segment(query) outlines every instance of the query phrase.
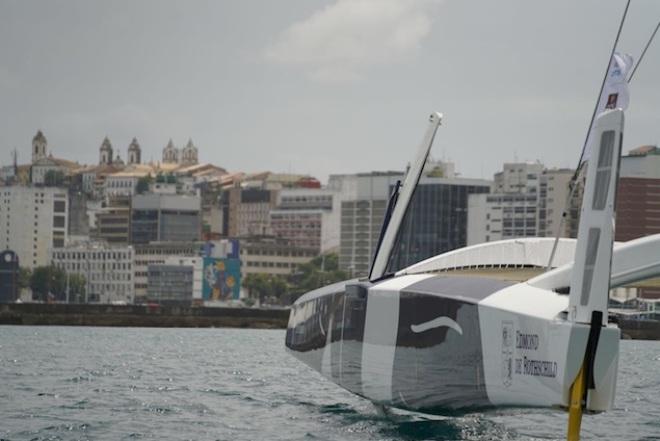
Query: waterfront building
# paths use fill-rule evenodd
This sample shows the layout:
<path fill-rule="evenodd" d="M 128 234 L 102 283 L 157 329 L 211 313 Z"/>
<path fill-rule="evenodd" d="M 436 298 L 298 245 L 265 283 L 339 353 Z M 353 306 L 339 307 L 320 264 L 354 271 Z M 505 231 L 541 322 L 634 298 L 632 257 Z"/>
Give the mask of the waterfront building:
<path fill-rule="evenodd" d="M 95 212 L 96 222 L 96 227 L 93 232 L 92 237 L 97 240 L 105 241 L 111 244 L 128 244 L 130 240 L 131 208 L 131 198 L 128 196 L 110 196 L 106 205 Z"/>
<path fill-rule="evenodd" d="M 616 240 L 626 241 L 652 234 L 660 234 L 660 149 L 656 146 L 644 146 L 630 151 L 628 155 L 623 157 L 620 171 L 617 200 L 617 217 Z"/>
<path fill-rule="evenodd" d="M 278 190 L 264 188 L 263 186 L 251 187 L 243 187 L 238 183 L 221 194 L 221 205 L 223 209 L 223 237 L 242 237 L 250 235 L 266 235 L 270 233 L 270 211 L 276 207 Z"/>
<path fill-rule="evenodd" d="M 350 277 L 367 275 L 371 259 L 378 241 L 391 189 L 396 182 L 403 179 L 403 173 L 391 171 L 340 175 L 331 175 L 327 187 L 340 193 L 340 225 L 339 268 L 348 272 Z"/>
<path fill-rule="evenodd" d="M 18 256 L 22 267 L 29 268 L 50 264 L 50 250 L 63 247 L 67 241 L 68 233 L 68 193 L 66 189 L 53 187 L 8 186 L 10 187 L 0 187 L 0 249 L 13 250 Z"/>
<path fill-rule="evenodd" d="M 577 233 L 582 195 L 582 180 L 578 180 L 575 184 L 576 188 L 573 192 L 572 199 L 567 201 L 570 191 L 569 185 L 575 170 L 567 169 L 545 169 L 541 175 L 539 183 L 539 211 L 538 218 L 539 222 L 538 237 L 556 237 L 557 229 L 561 227 L 559 237 L 577 238 Z M 567 214 L 562 222 L 562 215 L 565 209 Z"/>
<path fill-rule="evenodd" d="M 626 241 L 645 236 L 660 233 L 660 147 L 652 146 L 644 146 L 631 150 L 628 155 L 622 157 L 618 188 L 616 212 L 616 241 Z M 640 288 L 639 297 L 646 299 L 660 299 L 660 288 L 652 288 Z"/>
<path fill-rule="evenodd" d="M 90 230 L 89 226 L 90 224 L 89 217 L 87 211 L 87 205 L 88 199 L 87 194 L 78 190 L 71 185 L 68 189 L 68 198 L 69 202 L 68 207 L 68 234 L 69 238 L 89 238 Z"/>
<path fill-rule="evenodd" d="M 517 162 L 513 163 L 503 163 L 503 171 L 495 173 L 494 180 L 493 193 L 536 193 L 538 190 L 540 178 L 544 169 L 543 164 L 536 162 Z"/>
<path fill-rule="evenodd" d="M 303 248 L 296 248 L 287 240 L 270 236 L 271 237 L 249 237 L 240 239 L 241 276 L 243 281 L 248 274 L 258 274 L 287 275 L 292 273 L 300 265 L 308 262 L 318 255 L 314 250 Z"/>
<path fill-rule="evenodd" d="M 54 249 L 51 253 L 52 264 L 71 274 L 79 274 L 85 278 L 85 302 L 104 303 L 133 303 L 134 299 L 133 278 L 133 270 L 134 254 L 132 246 L 114 246 L 101 242 L 93 242 L 89 242 L 68 244 L 65 248 Z"/>
<path fill-rule="evenodd" d="M 541 176 L 544 168 L 541 163 L 505 163 L 502 171 L 495 174 L 494 179 L 493 191 L 489 194 L 473 194 L 469 196 L 468 208 L 467 245 L 520 237 L 534 237 L 539 235 L 539 221 Z"/>
<path fill-rule="evenodd" d="M 190 242 L 154 242 L 147 244 L 134 244 L 134 279 L 135 301 L 139 303 L 146 301 L 148 290 L 148 269 L 150 265 L 164 264 L 169 258 L 176 257 L 194 257 L 198 255 L 202 243 Z"/>
<path fill-rule="evenodd" d="M 201 228 L 200 197 L 188 195 L 154 194 L 135 195 L 132 199 L 131 236 L 131 242 L 137 244 L 144 244 L 152 242 L 172 241 L 176 242 L 187 241 L 198 241 L 201 237 Z"/>
<path fill-rule="evenodd" d="M 277 208 L 270 211 L 270 227 L 273 235 L 289 240 L 296 247 L 314 249 L 318 253 L 325 253 L 333 250 L 338 251 L 339 243 L 339 231 L 340 193 L 331 190 L 311 188 L 285 188 L 279 192 L 277 204 Z"/>
<path fill-rule="evenodd" d="M 396 271 L 412 264 L 442 253 L 467 246 L 467 237 L 468 199 L 471 195 L 485 195 L 489 193 L 492 183 L 486 180 L 462 178 L 427 178 L 422 178 L 416 189 L 410 205 L 400 234 L 394 248 L 388 271 Z"/>
<path fill-rule="evenodd" d="M 190 305 L 194 301 L 201 301 L 202 297 L 202 275 L 203 259 L 200 257 L 168 257 L 163 264 L 153 264 L 148 266 L 148 288 L 146 301 L 151 303 L 183 305 Z"/>

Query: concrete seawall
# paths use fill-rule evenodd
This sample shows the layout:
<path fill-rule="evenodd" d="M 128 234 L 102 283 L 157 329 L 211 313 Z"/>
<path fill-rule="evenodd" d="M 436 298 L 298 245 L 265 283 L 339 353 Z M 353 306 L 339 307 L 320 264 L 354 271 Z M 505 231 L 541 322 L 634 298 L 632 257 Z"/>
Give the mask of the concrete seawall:
<path fill-rule="evenodd" d="M 277 329 L 286 329 L 289 313 L 289 309 L 231 308 L 216 308 L 172 306 L 59 304 L 26 304 L 0 304 L 0 325 L 50 325 L 73 326 L 111 326 L 134 327 L 227 327 Z"/>

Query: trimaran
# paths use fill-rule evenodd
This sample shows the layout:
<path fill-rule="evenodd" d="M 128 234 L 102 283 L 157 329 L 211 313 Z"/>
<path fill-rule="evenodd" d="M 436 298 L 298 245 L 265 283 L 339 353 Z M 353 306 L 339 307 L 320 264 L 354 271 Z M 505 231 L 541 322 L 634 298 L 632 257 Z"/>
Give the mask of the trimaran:
<path fill-rule="evenodd" d="M 568 439 L 578 439 L 582 412 L 602 412 L 612 407 L 616 387 L 620 333 L 616 325 L 608 322 L 608 299 L 612 266 L 616 191 L 624 126 L 624 110 L 608 105 L 609 109 L 597 115 L 589 133 L 591 155 L 587 169 L 574 262 L 521 283 L 475 276 L 454 276 L 428 272 L 428 265 L 417 265 L 389 274 L 387 270 L 400 229 L 442 118 L 440 113 L 432 113 L 423 141 L 402 185 L 393 194 L 368 279 L 341 282 L 312 291 L 299 298 L 292 307 L 286 335 L 286 347 L 296 357 L 338 385 L 379 405 L 434 414 L 457 413 L 495 407 L 548 407 L 569 409 Z"/>

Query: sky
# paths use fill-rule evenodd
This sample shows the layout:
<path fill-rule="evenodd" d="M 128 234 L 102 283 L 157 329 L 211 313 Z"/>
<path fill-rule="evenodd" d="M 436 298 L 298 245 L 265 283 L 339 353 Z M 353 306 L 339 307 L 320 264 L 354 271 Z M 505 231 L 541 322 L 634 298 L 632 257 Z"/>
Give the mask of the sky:
<path fill-rule="evenodd" d="M 572 167 L 576 164 L 626 0 L 499 0 L 304 0 L 146 1 L 0 0 L 0 164 L 10 164 L 12 149 L 18 149 L 19 163 L 29 162 L 32 136 L 43 129 L 53 156 L 97 164 L 102 140 L 107 135 L 124 160 L 130 140 L 136 136 L 142 147 L 144 160 L 158 160 L 170 137 L 179 148 L 192 138 L 202 162 L 212 162 L 231 171 L 273 171 L 311 174 L 325 181 L 329 174 L 402 169 L 412 160 L 432 110 L 445 114 L 432 151 L 433 158 L 453 161 L 463 177 L 490 178 L 505 162 L 538 160 L 550 167 Z M 660 143 L 660 41 L 654 42 L 630 86 L 631 103 L 626 116 L 624 151 L 645 144 Z M 660 1 L 632 0 L 618 49 L 637 58 L 660 17 Z"/>

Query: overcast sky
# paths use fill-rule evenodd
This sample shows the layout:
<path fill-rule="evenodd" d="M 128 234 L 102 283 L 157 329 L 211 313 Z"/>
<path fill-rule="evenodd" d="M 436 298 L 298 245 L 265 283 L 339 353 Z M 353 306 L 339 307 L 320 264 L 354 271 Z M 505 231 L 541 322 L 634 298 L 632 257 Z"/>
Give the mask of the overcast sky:
<path fill-rule="evenodd" d="M 159 160 L 169 137 L 180 147 L 191 137 L 200 150 L 200 161 L 212 162 L 233 171 L 272 171 L 309 173 L 325 180 L 328 174 L 403 168 L 410 161 L 426 127 L 427 115 L 436 109 L 445 115 L 432 155 L 454 161 L 462 176 L 490 178 L 505 160 L 539 160 L 548 166 L 573 166 L 577 160 L 625 0 L 552 1 L 380 0 L 95 1 L 50 1 L 0 0 L 0 164 L 10 163 L 10 151 L 17 147 L 20 162 L 29 162 L 31 140 L 37 129 L 43 129 L 53 155 L 89 163 L 98 163 L 98 148 L 106 134 L 124 159 L 130 139 L 138 137 L 145 160 Z M 654 42 L 631 86 L 631 105 L 627 113 L 624 150 L 660 141 L 660 41 Z M 660 1 L 633 0 L 619 49 L 637 57 L 660 17 Z"/>

